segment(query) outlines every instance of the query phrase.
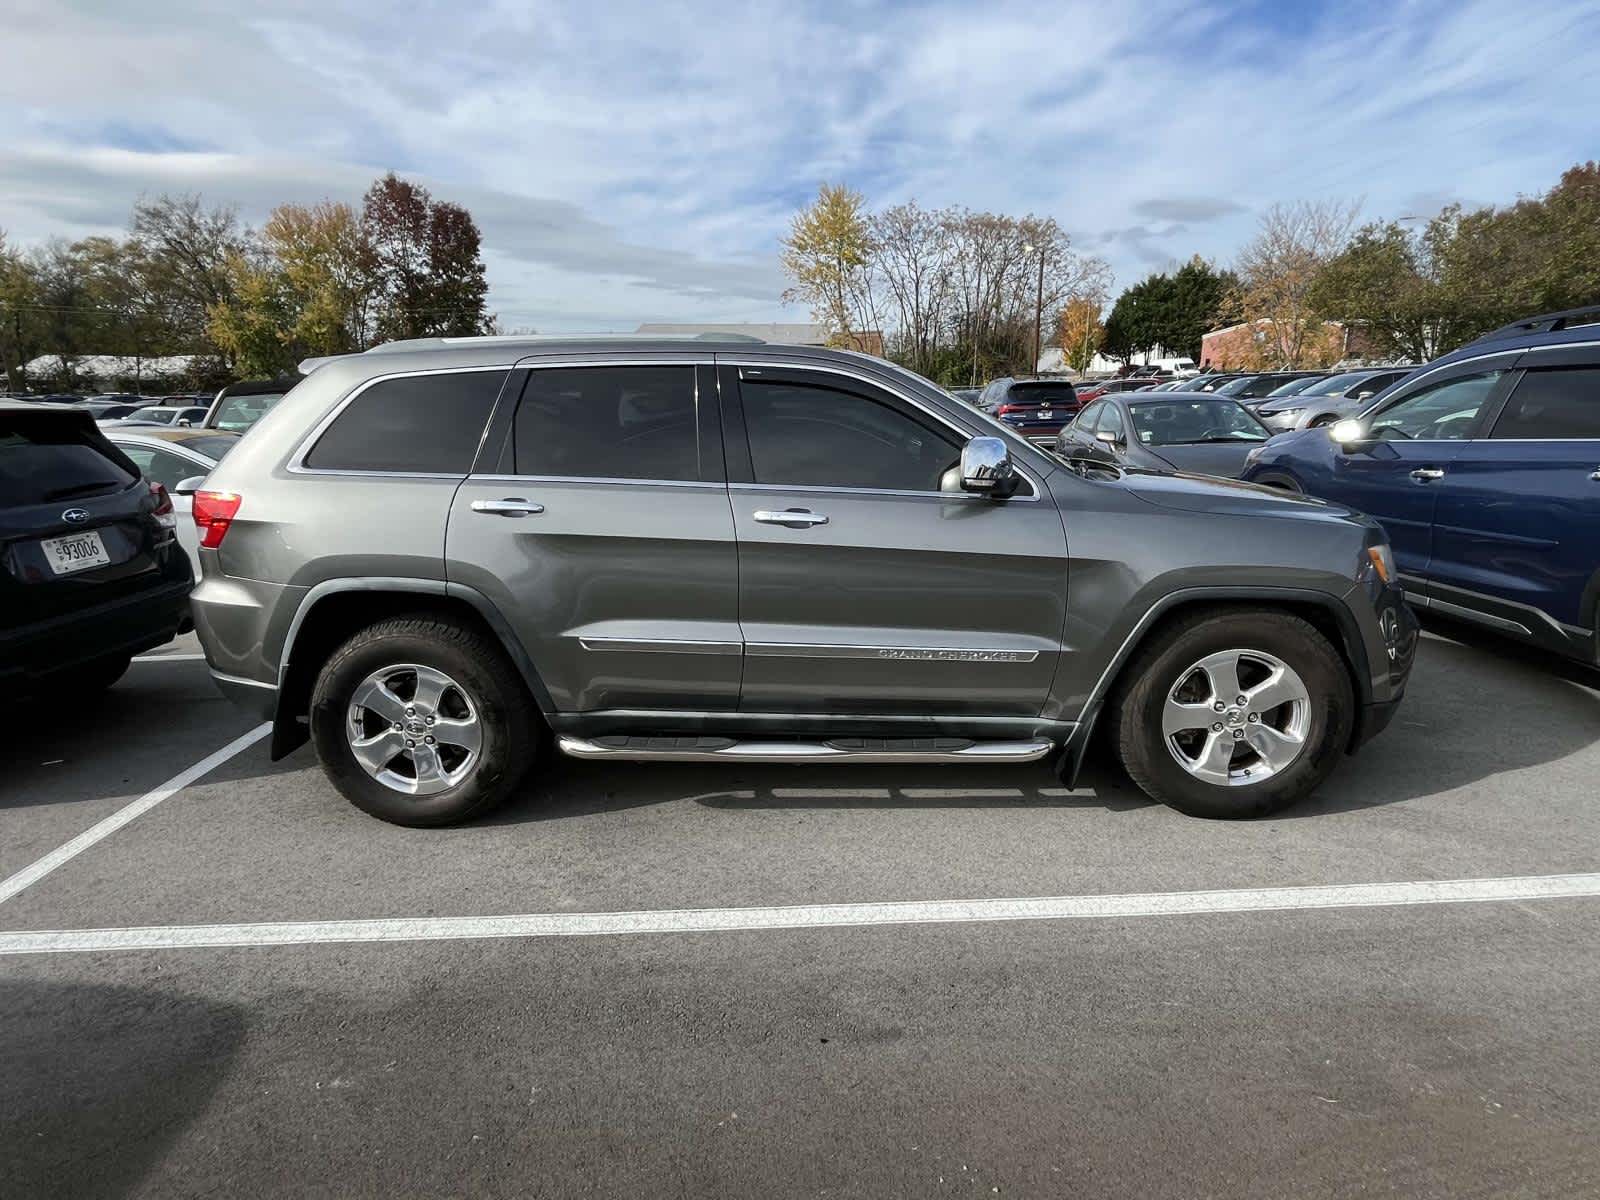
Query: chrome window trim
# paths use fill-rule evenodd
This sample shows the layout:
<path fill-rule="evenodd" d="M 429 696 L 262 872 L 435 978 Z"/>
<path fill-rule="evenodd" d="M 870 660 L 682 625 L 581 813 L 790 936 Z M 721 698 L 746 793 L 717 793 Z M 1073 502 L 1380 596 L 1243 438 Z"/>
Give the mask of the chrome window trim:
<path fill-rule="evenodd" d="M 876 376 L 833 363 L 786 360 L 770 360 L 743 356 L 717 355 L 717 364 L 726 366 L 830 374 L 845 377 L 876 387 L 908 404 L 958 436 L 964 442 L 978 436 L 992 436 L 992 433 L 974 433 L 901 388 Z M 927 496 L 949 496 L 955 494 L 936 491 L 900 491 L 864 488 L 830 488 L 825 485 L 795 485 L 729 484 L 730 487 L 747 486 L 796 491 L 824 490 L 855 493 Z M 1004 502 L 1038 502 L 1043 496 L 1043 483 L 1021 464 L 1014 463 L 1014 469 L 1028 481 L 1033 493 L 1027 496 L 1014 495 Z M 1027 443 L 1027 439 L 1013 430 L 1010 435 Z M 999 503 L 991 497 L 976 495 L 973 497 Z"/>
<path fill-rule="evenodd" d="M 458 366 L 389 372 L 371 377 L 358 384 L 327 413 L 297 445 L 284 468 L 295 475 L 460 480 L 467 473 L 315 468 L 306 466 L 304 461 L 319 439 L 352 402 L 372 386 L 395 379 L 494 371 L 510 375 L 516 368 L 512 365 L 491 365 L 487 366 Z M 492 411 L 480 435 L 480 447 L 493 415 Z"/>
<path fill-rule="evenodd" d="M 466 477 L 466 483 L 505 483 L 509 484 L 536 483 L 616 485 L 641 485 L 667 487 L 724 490 L 728 485 L 722 482 L 673 480 L 615 477 L 551 476 L 500 474 L 475 474 Z"/>
<path fill-rule="evenodd" d="M 982 493 L 881 489 L 819 485 L 796 485 L 732 483 L 727 485 L 730 492 L 751 491 L 770 493 L 787 493 L 855 495 L 878 496 L 941 501 L 981 501 L 996 502 L 993 497 Z M 1012 497 L 1019 500 L 1030 500 L 1034 497 Z"/>

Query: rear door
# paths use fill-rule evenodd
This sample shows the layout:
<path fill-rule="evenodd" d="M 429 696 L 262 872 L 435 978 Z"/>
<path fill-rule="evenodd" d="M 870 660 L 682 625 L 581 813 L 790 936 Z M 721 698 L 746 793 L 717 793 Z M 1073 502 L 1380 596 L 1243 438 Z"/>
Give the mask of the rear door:
<path fill-rule="evenodd" d="M 152 515 L 156 504 L 134 466 L 95 430 L 87 415 L 42 409 L 27 411 L 0 405 L 0 610 L 9 629 L 116 600 L 145 589 L 162 570 L 174 534 Z"/>
<path fill-rule="evenodd" d="M 722 394 L 728 403 L 729 493 L 738 538 L 740 619 L 746 654 L 740 709 L 756 713 L 1037 716 L 1046 698 L 1061 647 L 1067 585 L 1065 534 L 1051 498 L 1033 478 L 1015 498 L 1002 502 L 949 489 L 967 432 L 904 394 L 846 372 L 749 362 L 721 367 Z"/>
<path fill-rule="evenodd" d="M 716 711 L 737 707 L 742 649 L 737 616 L 737 556 L 724 474 L 714 372 L 709 363 L 671 356 L 658 359 L 617 358 L 601 362 L 530 362 L 497 412 L 485 454 L 454 497 L 446 543 L 448 580 L 475 588 L 493 602 L 513 626 L 559 711 L 636 710 Z"/>
<path fill-rule="evenodd" d="M 1434 377 L 1400 394 L 1363 420 L 1369 438 L 1355 450 L 1333 449 L 1330 483 L 1316 494 L 1348 504 L 1380 521 L 1390 538 L 1398 568 L 1410 586 L 1423 586 L 1430 575 L 1438 485 L 1506 388 L 1514 354 L 1493 365 L 1470 364 Z"/>
<path fill-rule="evenodd" d="M 1524 369 L 1487 435 L 1464 446 L 1438 489 L 1433 575 L 1438 596 L 1516 620 L 1518 608 L 1533 608 L 1572 631 L 1588 630 L 1594 622 L 1592 584 L 1600 567 L 1600 362 L 1591 350 L 1531 353 L 1519 363 Z"/>

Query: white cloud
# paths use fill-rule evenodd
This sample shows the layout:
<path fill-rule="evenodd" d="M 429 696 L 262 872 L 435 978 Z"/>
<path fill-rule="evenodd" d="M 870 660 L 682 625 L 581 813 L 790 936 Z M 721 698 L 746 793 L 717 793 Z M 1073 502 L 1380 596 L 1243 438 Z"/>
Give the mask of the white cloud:
<path fill-rule="evenodd" d="M 791 211 L 824 179 L 849 181 L 877 204 L 905 198 L 1053 215 L 1116 266 L 1120 284 L 1196 251 L 1225 259 L 1248 234 L 1254 213 L 1281 199 L 1365 197 L 1367 215 L 1402 215 L 1455 198 L 1483 204 L 1548 187 L 1562 168 L 1594 152 L 1596 120 L 1576 96 L 1580 80 L 1600 75 L 1600 7 L 1593 1 L 1523 8 L 1509 27 L 1503 2 L 1336 3 L 1297 28 L 1280 6 L 1163 0 L 1124 8 L 1097 2 L 832 6 L 820 3 L 525 3 L 338 6 L 299 0 L 243 6 L 184 0 L 116 5 L 8 0 L 7 68 L 0 80 L 0 226 L 22 240 L 118 227 L 138 193 L 197 189 L 259 220 L 275 202 L 333 196 L 355 200 L 374 176 L 391 167 L 470 207 L 484 230 L 494 305 L 511 326 L 628 328 L 642 319 L 771 319 L 780 316 L 776 245 Z"/>

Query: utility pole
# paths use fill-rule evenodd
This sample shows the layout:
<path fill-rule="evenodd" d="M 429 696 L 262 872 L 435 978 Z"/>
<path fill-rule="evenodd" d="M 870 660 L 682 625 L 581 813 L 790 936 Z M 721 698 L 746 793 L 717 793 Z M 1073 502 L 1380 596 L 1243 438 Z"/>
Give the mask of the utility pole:
<path fill-rule="evenodd" d="M 976 266 L 974 301 L 972 327 L 973 353 L 970 386 L 974 387 L 978 386 L 978 349 L 980 325 L 981 295 L 981 260 Z"/>
<path fill-rule="evenodd" d="M 1036 315 L 1034 333 L 1033 370 L 1036 375 L 1039 369 L 1040 349 L 1042 318 L 1042 295 L 1044 268 L 1044 249 L 1039 247 L 1038 281 L 1036 297 Z"/>

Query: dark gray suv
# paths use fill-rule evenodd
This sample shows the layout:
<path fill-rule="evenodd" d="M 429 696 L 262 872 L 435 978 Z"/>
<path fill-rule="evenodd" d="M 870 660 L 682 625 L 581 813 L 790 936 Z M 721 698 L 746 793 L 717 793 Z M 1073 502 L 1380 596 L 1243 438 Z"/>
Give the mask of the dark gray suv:
<path fill-rule="evenodd" d="M 193 496 L 203 573 L 192 607 L 213 674 L 225 692 L 274 721 L 273 755 L 283 756 L 310 736 L 333 782 L 364 811 L 406 825 L 436 825 L 467 818 L 506 798 L 551 749 L 579 758 L 791 763 L 1022 763 L 1052 756 L 1070 781 L 1093 734 L 1100 733 L 1149 795 L 1197 816 L 1262 815 L 1307 794 L 1349 750 L 1386 725 L 1404 689 L 1417 637 L 1379 526 L 1344 509 L 1234 482 L 1065 463 L 919 377 L 875 357 L 742 341 L 428 339 L 307 365 L 308 377 L 262 418 Z"/>

